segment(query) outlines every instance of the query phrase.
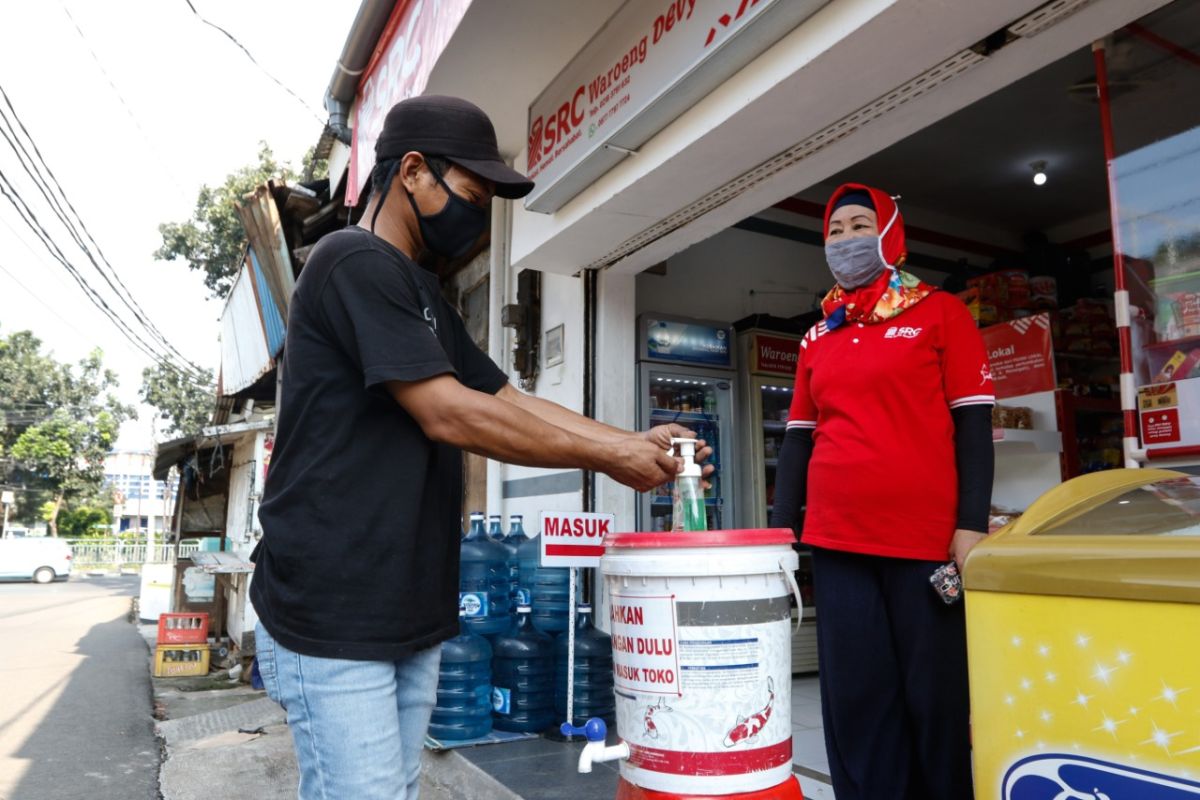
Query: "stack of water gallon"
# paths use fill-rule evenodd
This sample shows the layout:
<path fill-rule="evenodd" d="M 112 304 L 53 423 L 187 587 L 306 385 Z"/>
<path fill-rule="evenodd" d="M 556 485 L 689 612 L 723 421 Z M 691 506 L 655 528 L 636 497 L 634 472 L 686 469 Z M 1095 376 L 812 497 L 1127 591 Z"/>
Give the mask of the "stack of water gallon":
<path fill-rule="evenodd" d="M 493 729 L 523 732 L 537 732 L 554 727 L 566 717 L 567 638 L 570 593 L 568 569 L 539 567 L 540 537 L 525 535 L 522 515 L 511 515 L 508 533 L 503 532 L 500 515 L 486 519 L 482 512 L 472 512 L 461 549 L 460 584 L 460 635 L 444 643 L 437 701 L 429 734 L 440 740 L 462 740 L 483 737 Z M 608 637 L 591 626 L 590 609 L 581 606 L 576 641 L 576 689 L 573 718 L 582 719 L 597 715 L 611 720 L 613 706 L 611 660 Z"/>

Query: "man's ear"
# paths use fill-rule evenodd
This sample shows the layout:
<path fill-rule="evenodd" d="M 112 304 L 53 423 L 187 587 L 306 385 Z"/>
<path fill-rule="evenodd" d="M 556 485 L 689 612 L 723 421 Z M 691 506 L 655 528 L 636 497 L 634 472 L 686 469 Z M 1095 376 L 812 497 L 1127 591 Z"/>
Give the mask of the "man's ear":
<path fill-rule="evenodd" d="M 420 174 L 425 161 L 419 152 L 411 151 L 403 155 L 397 177 L 410 194 L 419 186 Z"/>

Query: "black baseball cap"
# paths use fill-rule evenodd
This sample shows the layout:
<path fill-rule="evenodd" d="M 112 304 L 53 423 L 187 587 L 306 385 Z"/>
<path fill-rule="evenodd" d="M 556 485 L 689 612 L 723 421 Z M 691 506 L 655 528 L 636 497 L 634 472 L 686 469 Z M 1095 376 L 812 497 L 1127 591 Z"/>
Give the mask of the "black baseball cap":
<path fill-rule="evenodd" d="M 505 164 L 499 153 L 493 124 L 483 110 L 461 98 L 437 95 L 426 95 L 406 99 L 393 106 L 386 116 L 382 130 L 375 144 L 376 162 L 402 157 L 410 151 L 439 156 L 492 182 L 497 196 L 510 199 L 525 197 L 534 187 L 533 181 Z"/>

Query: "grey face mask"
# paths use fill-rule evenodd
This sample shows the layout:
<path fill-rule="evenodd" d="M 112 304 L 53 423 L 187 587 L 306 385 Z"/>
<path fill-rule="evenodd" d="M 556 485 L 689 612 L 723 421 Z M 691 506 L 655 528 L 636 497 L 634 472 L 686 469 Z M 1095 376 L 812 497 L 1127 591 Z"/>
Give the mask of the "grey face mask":
<path fill-rule="evenodd" d="M 878 278 L 887 267 L 879 255 L 879 236 L 863 236 L 826 244 L 825 252 L 828 265 L 838 284 L 844 289 L 849 290 L 868 285 Z"/>

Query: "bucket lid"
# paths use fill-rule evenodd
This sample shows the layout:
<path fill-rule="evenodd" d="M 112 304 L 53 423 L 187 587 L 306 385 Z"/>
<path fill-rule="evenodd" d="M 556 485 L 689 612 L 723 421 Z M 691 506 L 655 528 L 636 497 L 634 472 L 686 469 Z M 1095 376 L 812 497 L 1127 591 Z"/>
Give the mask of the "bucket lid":
<path fill-rule="evenodd" d="M 693 532 L 613 533 L 607 534 L 603 543 L 606 548 L 698 548 L 779 545 L 793 545 L 796 540 L 792 530 L 785 528 L 767 529 L 739 529 Z"/>

